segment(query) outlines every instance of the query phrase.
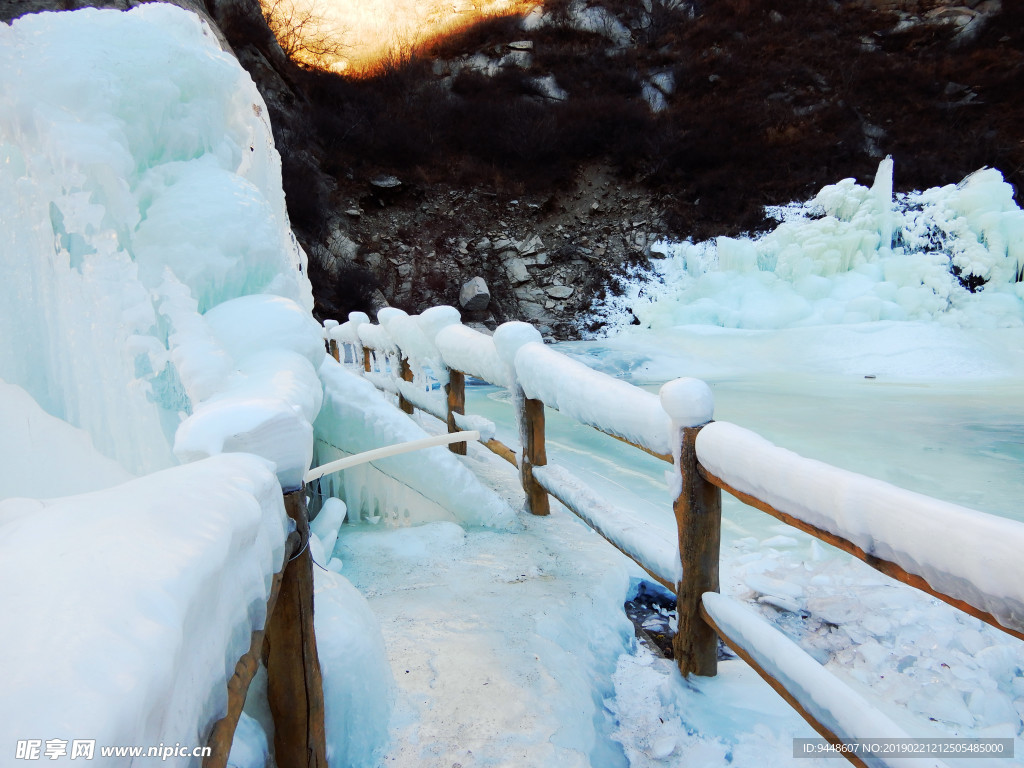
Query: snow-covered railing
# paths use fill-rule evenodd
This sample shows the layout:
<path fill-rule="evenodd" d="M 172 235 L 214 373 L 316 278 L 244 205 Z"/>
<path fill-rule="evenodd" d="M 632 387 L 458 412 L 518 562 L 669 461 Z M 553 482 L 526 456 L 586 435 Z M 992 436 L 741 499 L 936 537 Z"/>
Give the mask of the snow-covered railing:
<path fill-rule="evenodd" d="M 384 326 L 371 324 L 365 313 L 353 312 L 346 323 L 329 320 L 324 322 L 324 336 L 330 352 L 337 361 L 362 370 L 362 375 L 379 389 L 397 395 L 399 408 L 410 415 L 416 408 L 446 422 L 450 433 L 467 430 L 480 431 L 479 442 L 518 468 L 517 449 L 494 438 L 495 424 L 481 417 L 465 414 L 465 374 L 501 386 L 508 386 L 507 371 L 496 355 L 491 337 L 457 323 L 458 312 L 448 307 L 434 307 L 442 312 L 422 323 L 425 315 L 410 317 L 396 310 L 389 310 L 391 321 L 401 318 L 400 334 L 411 341 L 410 349 L 400 346 Z M 465 455 L 466 443 L 460 442 L 448 446 L 453 453 Z M 419 325 L 424 338 L 417 340 L 412 323 Z M 437 353 L 425 359 L 424 351 Z M 435 389 L 443 390 L 444 396 L 435 393 Z"/>
<path fill-rule="evenodd" d="M 516 376 L 528 398 L 535 399 L 577 421 L 617 438 L 668 462 L 672 462 L 674 435 L 670 418 L 656 395 L 592 369 L 536 341 L 522 346 L 516 354 L 515 363 Z"/>
<path fill-rule="evenodd" d="M 528 512 L 547 515 L 549 493 L 677 596 L 678 631 L 673 641 L 674 657 L 683 674 L 716 675 L 719 637 L 757 670 L 824 738 L 837 745 L 858 742 L 858 736 L 902 738 L 902 732 L 774 629 L 762 624 L 718 593 L 722 489 L 744 502 L 855 556 L 885 574 L 936 597 L 1022 640 L 1024 635 L 1024 524 L 946 503 L 796 455 L 732 424 L 712 421 L 713 399 L 704 382 L 681 378 L 663 385 L 658 397 L 593 370 L 543 345 L 537 331 L 523 323 L 505 323 L 491 337 L 451 321 L 433 335 L 433 367 L 448 396 L 444 414 L 435 401 L 423 409 L 447 422 L 449 432 L 471 428 L 464 412 L 464 374 L 511 390 L 522 445 L 517 451 L 490 438 L 480 440 L 519 468 Z M 679 545 L 602 500 L 563 468 L 548 465 L 544 444 L 545 405 L 675 465 L 678 475 L 674 504 Z M 388 342 L 377 327 L 351 320 L 327 332 L 326 338 L 353 346 L 343 359 L 366 361 Z M 422 366 L 398 343 L 398 365 L 363 366 L 372 376 L 409 378 L 404 372 Z M 842 754 L 858 765 L 887 765 L 880 757 L 862 760 L 846 749 Z M 403 392 L 397 385 L 383 385 L 384 390 Z"/>
<path fill-rule="evenodd" d="M 946 503 L 792 453 L 743 428 L 724 422 L 715 422 L 685 432 L 682 460 L 684 479 L 701 496 L 715 540 L 713 546 L 692 542 L 703 554 L 706 567 L 717 569 L 721 489 L 751 506 L 847 552 L 889 576 L 925 592 L 1020 639 L 1024 639 L 1024 566 L 1018 554 L 1024 547 L 1024 524 Z M 885 756 L 848 748 L 864 739 L 903 738 L 832 677 L 785 638 L 718 594 L 716 588 L 699 597 L 679 590 L 679 630 L 674 642 L 680 666 L 693 658 L 697 674 L 715 674 L 716 634 L 742 657 L 826 739 L 836 745 L 848 745 L 841 754 L 857 765 L 886 765 Z M 692 622 L 691 607 L 697 603 L 701 623 Z M 679 650 L 688 648 L 691 654 L 679 656 Z"/>
<path fill-rule="evenodd" d="M 274 725 L 274 746 L 277 763 L 281 765 L 306 765 L 326 768 L 326 736 L 323 686 L 314 628 L 312 557 L 308 545 L 310 535 L 304 488 L 284 493 L 284 508 L 294 525 L 286 540 L 282 567 L 274 574 L 266 606 L 266 617 L 263 628 L 252 632 L 249 650 L 237 662 L 232 677 L 227 680 L 228 697 L 226 714 L 214 724 L 208 742 L 211 754 L 203 760 L 203 768 L 225 768 L 247 694 L 262 657 L 267 670 L 267 698 Z"/>
<path fill-rule="evenodd" d="M 701 475 L 709 482 L 754 507 L 847 552 L 889 576 L 917 588 L 1020 639 L 1024 639 L 1024 530 L 1024 524 L 942 501 L 797 455 L 773 444 L 753 432 L 725 422 L 716 422 L 703 429 L 696 443 Z"/>
<path fill-rule="evenodd" d="M 544 408 L 549 407 L 671 464 L 678 449 L 680 429 L 709 421 L 713 410 L 709 391 L 704 383 L 686 379 L 668 383 L 660 397 L 590 368 L 544 345 L 537 330 L 524 323 L 505 323 L 492 337 L 456 322 L 449 311 L 443 323 L 423 323 L 425 315 L 411 317 L 389 309 L 378 326 L 364 321 L 365 316 L 354 312 L 346 324 L 325 323 L 325 336 L 336 359 L 357 367 L 361 359 L 363 376 L 383 391 L 399 395 L 399 405 L 410 412 L 413 406 L 446 422 L 450 433 L 470 428 L 482 432 L 481 443 L 519 469 L 528 511 L 536 515 L 548 514 L 551 494 L 669 590 L 677 591 L 685 569 L 675 537 L 666 540 L 664 533 L 602 500 L 563 468 L 548 465 L 545 447 Z M 520 436 L 520 446 L 508 446 L 493 437 L 494 425 L 478 416 L 465 414 L 465 375 L 511 390 Z M 443 382 L 446 403 L 431 395 L 425 373 L 424 350 L 431 355 L 429 364 L 438 386 Z M 717 589 L 717 581 L 702 579 L 685 590 L 699 595 L 707 589 Z M 415 331 L 435 331 L 433 338 L 418 341 Z M 451 445 L 452 451 L 465 454 L 465 442 Z M 707 571 L 692 567 L 687 570 L 693 576 Z M 693 541 L 700 536 L 687 534 L 680 541 Z M 405 347 L 395 337 L 413 339 Z M 448 308 L 435 308 L 427 312 L 445 313 Z"/>

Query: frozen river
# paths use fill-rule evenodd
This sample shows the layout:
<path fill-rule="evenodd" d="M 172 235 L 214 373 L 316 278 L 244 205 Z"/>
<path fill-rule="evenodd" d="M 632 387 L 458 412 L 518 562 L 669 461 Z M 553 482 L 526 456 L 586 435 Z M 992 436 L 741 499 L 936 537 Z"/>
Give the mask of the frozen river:
<path fill-rule="evenodd" d="M 992 361 L 977 360 L 988 369 L 984 376 L 951 375 L 949 366 L 956 365 L 948 347 L 944 364 L 935 350 L 928 357 L 928 370 L 906 371 L 900 375 L 807 369 L 793 354 L 785 357 L 794 367 L 788 372 L 748 354 L 749 335 L 715 335 L 716 360 L 695 361 L 672 356 L 664 334 L 652 334 L 632 340 L 581 342 L 559 345 L 562 350 L 608 372 L 656 391 L 658 373 L 680 375 L 688 367 L 707 381 L 715 394 L 717 420 L 729 421 L 752 430 L 790 450 L 915 491 L 983 511 L 1024 521 L 1020 500 L 1024 494 L 1024 381 L 1009 364 L 1000 372 Z M 593 430 L 547 410 L 548 461 L 564 464 L 615 498 L 668 526 L 672 525 L 668 487 L 663 476 L 667 465 Z M 500 425 L 499 435 L 513 440 L 512 411 L 502 390 L 477 385 L 468 389 L 467 412 L 483 414 Z M 760 513 L 746 514 L 738 504 L 727 504 L 727 515 L 750 525 L 776 523 Z M 883 361 L 863 359 L 865 371 L 884 370 Z M 745 358 L 753 370 L 741 372 L 738 359 Z M 773 332 L 764 344 L 780 343 L 779 334 Z M 692 340 L 708 342 L 703 331 Z M 682 333 L 673 340 L 683 345 Z"/>

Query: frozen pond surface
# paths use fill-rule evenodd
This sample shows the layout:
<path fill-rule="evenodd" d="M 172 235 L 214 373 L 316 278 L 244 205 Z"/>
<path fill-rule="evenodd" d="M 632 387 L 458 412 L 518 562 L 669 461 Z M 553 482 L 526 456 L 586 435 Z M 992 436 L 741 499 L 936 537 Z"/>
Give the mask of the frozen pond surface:
<path fill-rule="evenodd" d="M 877 478 L 905 488 L 987 512 L 1024 521 L 1021 499 L 1024 495 L 1024 384 L 1005 381 L 986 384 L 892 383 L 877 380 L 794 377 L 768 374 L 742 379 L 732 377 L 708 378 L 716 399 L 716 418 L 750 428 L 777 444 L 804 455 Z M 668 465 L 548 410 L 547 419 L 549 461 L 561 463 L 607 487 L 607 493 L 629 492 L 638 496 L 637 504 L 668 509 L 668 488 L 662 476 Z M 480 386 L 467 389 L 467 411 L 482 414 L 502 425 L 498 436 L 513 439 L 512 413 L 503 390 Z"/>

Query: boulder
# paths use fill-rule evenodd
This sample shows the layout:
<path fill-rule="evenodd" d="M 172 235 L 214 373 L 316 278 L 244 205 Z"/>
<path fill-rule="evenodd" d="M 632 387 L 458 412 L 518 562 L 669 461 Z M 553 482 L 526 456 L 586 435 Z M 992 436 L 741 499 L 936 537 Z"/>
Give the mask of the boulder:
<path fill-rule="evenodd" d="M 392 175 L 380 174 L 369 181 L 370 185 L 379 190 L 391 190 L 399 188 L 403 183 L 396 177 Z"/>
<path fill-rule="evenodd" d="M 564 299 L 570 297 L 574 292 L 574 287 L 563 285 L 554 285 L 546 289 L 547 296 L 557 299 Z"/>
<path fill-rule="evenodd" d="M 541 322 L 548 323 L 552 322 L 554 318 L 544 306 L 536 302 L 528 301 L 521 301 L 519 305 L 521 316 L 527 321 L 537 323 Z"/>
<path fill-rule="evenodd" d="M 339 231 L 335 231 L 328 244 L 328 248 L 332 256 L 338 259 L 349 261 L 356 259 L 358 251 L 358 244 Z"/>
<path fill-rule="evenodd" d="M 516 244 L 516 247 L 521 256 L 526 256 L 534 254 L 544 249 L 544 245 L 539 235 L 535 234 L 532 237 L 528 237 Z"/>
<path fill-rule="evenodd" d="M 479 311 L 484 310 L 488 307 L 491 296 L 487 285 L 483 277 L 477 276 L 464 283 L 460 291 L 459 301 L 462 308 L 468 311 Z"/>
<path fill-rule="evenodd" d="M 508 275 L 513 284 L 518 284 L 526 282 L 531 279 L 525 263 L 522 258 L 515 258 L 506 262 L 505 268 Z"/>

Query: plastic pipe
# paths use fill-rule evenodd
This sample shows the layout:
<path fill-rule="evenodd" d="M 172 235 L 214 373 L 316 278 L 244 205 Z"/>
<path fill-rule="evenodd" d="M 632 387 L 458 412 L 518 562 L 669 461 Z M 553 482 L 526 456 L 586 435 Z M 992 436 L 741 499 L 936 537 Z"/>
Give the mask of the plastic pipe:
<path fill-rule="evenodd" d="M 430 447 L 442 446 L 457 442 L 478 441 L 481 432 L 474 430 L 439 435 L 427 438 L 396 444 L 375 449 L 350 456 L 310 469 L 304 477 L 304 482 L 308 483 L 325 475 L 354 466 L 384 458 Z"/>

